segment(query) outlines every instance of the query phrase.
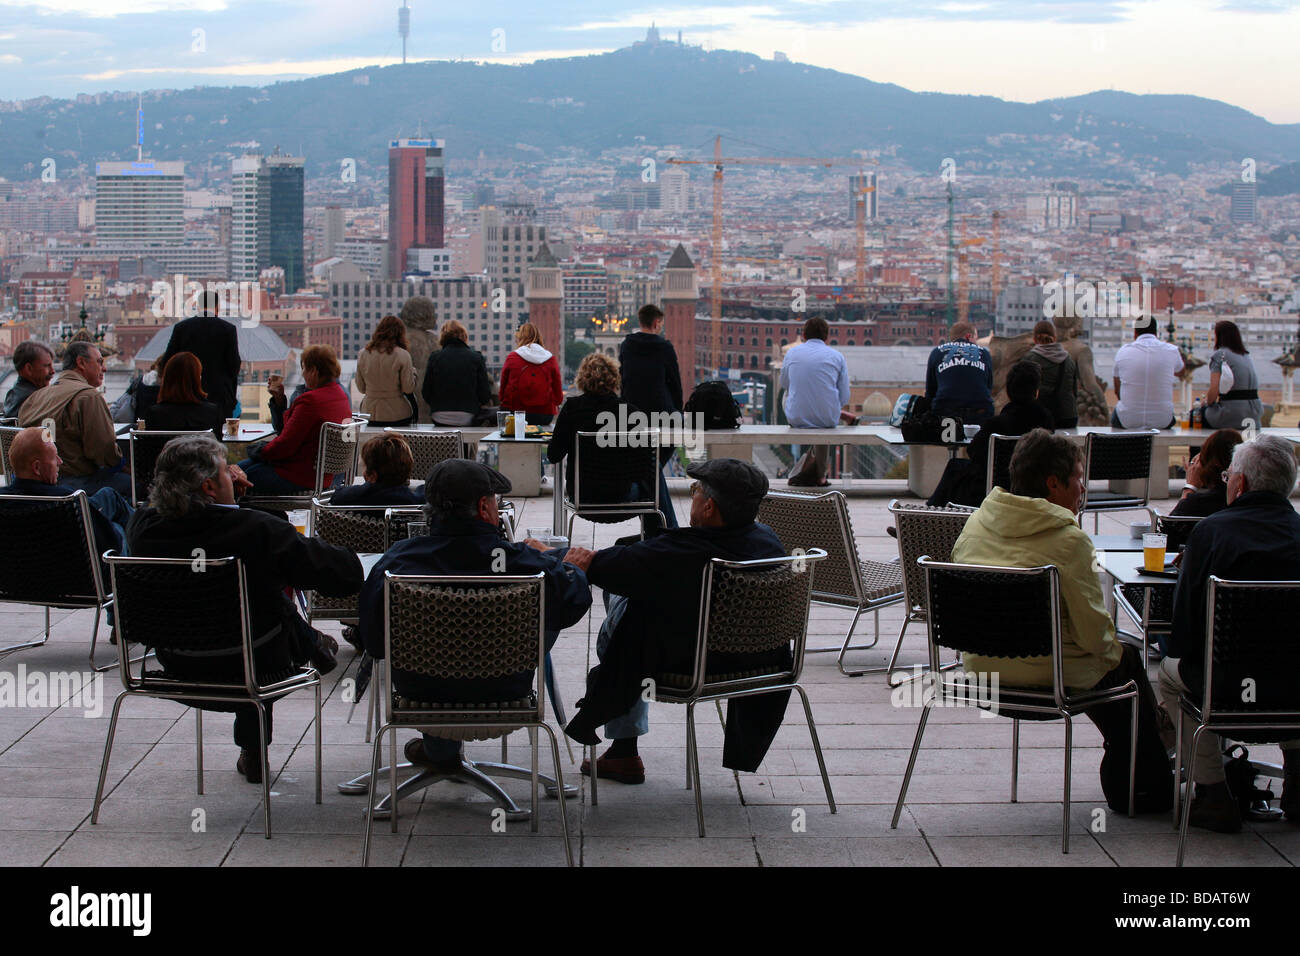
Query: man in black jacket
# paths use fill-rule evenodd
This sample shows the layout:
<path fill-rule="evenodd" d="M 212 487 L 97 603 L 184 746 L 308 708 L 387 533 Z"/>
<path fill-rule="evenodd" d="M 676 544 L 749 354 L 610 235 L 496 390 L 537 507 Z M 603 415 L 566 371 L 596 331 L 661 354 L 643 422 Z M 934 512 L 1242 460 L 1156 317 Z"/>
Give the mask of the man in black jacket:
<path fill-rule="evenodd" d="M 1296 485 L 1297 465 L 1290 443 L 1277 436 L 1265 435 L 1236 446 L 1227 475 L 1227 508 L 1200 521 L 1188 540 L 1175 593 L 1172 632 L 1168 640 L 1169 655 L 1162 661 L 1159 676 L 1160 694 L 1171 719 L 1177 720 L 1180 696 L 1187 691 L 1198 697 L 1203 691 L 1208 580 L 1211 574 L 1226 580 L 1300 580 L 1300 518 L 1288 499 Z M 1195 755 L 1183 755 L 1197 789 L 1190 811 L 1190 825 L 1221 832 L 1237 832 L 1242 827 L 1236 797 L 1229 792 L 1223 768 L 1221 739 L 1215 733 L 1203 733 Z M 1282 806 L 1289 820 L 1300 821 L 1300 739 L 1282 743 L 1285 772 Z M 1294 682 L 1294 675 L 1282 674 L 1277 679 Z M 1280 627 L 1294 628 L 1294 622 L 1278 622 Z M 1184 736 L 1184 746 L 1190 745 L 1190 732 Z"/>
<path fill-rule="evenodd" d="M 205 292 L 202 297 L 204 314 L 183 320 L 175 325 L 163 358 L 162 366 L 175 354 L 186 351 L 194 353 L 199 359 L 202 368 L 201 379 L 203 388 L 209 399 L 221 409 L 223 418 L 232 417 L 237 400 L 237 385 L 241 364 L 237 329 L 234 324 L 218 317 L 219 309 L 219 296 L 213 292 Z"/>
<path fill-rule="evenodd" d="M 716 459 L 689 466 L 688 474 L 697 480 L 692 487 L 691 527 L 671 530 L 646 540 L 592 552 L 571 548 L 567 560 L 585 569 L 590 582 L 610 593 L 597 647 L 600 664 L 589 672 L 586 695 L 565 731 L 576 740 L 591 745 L 600 742 L 594 730 L 603 724 L 613 744 L 597 761 L 598 776 L 626 783 L 644 782 L 644 768 L 637 749 L 637 737 L 648 732 L 648 704 L 642 697 L 644 680 L 665 673 L 689 674 L 693 671 L 703 571 L 713 557 L 736 561 L 785 556 L 785 551 L 773 530 L 754 521 L 769 484 L 765 475 L 751 464 L 733 459 Z M 782 723 L 789 692 L 729 701 L 723 762 L 729 769 L 755 771 Z M 772 655 L 726 655 L 736 660 L 710 658 L 709 669 L 714 672 L 764 666 L 790 667 L 792 654 L 788 648 Z"/>
<path fill-rule="evenodd" d="M 17 346 L 13 355 L 13 362 L 17 375 L 17 380 L 5 395 L 3 407 L 3 416 L 9 418 L 17 418 L 22 405 L 32 393 L 49 385 L 54 373 L 53 353 L 46 345 L 28 339 Z"/>
<path fill-rule="evenodd" d="M 366 650 L 376 661 L 385 658 L 384 573 L 430 575 L 544 574 L 544 636 L 548 652 L 562 629 L 578 623 L 590 608 L 591 596 L 586 577 L 560 550 L 548 550 L 539 542 L 514 543 L 500 532 L 497 495 L 511 491 L 510 481 L 484 464 L 455 458 L 434 466 L 425 485 L 431 527 L 429 535 L 409 538 L 394 545 L 372 569 L 361 591 L 359 631 Z M 524 698 L 533 687 L 533 670 L 496 679 L 442 679 L 395 669 L 392 680 L 397 691 L 416 700 L 453 702 L 500 701 Z M 453 772 L 461 766 L 461 742 L 426 735 L 408 741 L 403 751 L 409 762 L 444 772 Z"/>
<path fill-rule="evenodd" d="M 197 559 L 240 558 L 246 570 L 250 618 L 254 639 L 254 663 L 259 680 L 267 681 L 290 672 L 309 661 L 324 675 L 334 668 L 337 642 L 313 630 L 300 616 L 285 593 L 286 588 L 313 589 L 329 596 L 344 597 L 357 592 L 364 581 L 360 560 L 351 551 L 300 535 L 285 519 L 254 509 L 240 509 L 235 503 L 236 490 L 223 445 L 208 435 L 178 437 L 166 445 L 158 459 L 148 504 L 134 514 L 126 530 L 132 556 Z M 197 658 L 159 651 L 160 664 L 179 677 L 236 680 L 243 678 L 242 652 L 237 649 L 226 654 Z M 205 709 L 235 710 L 234 739 L 241 748 L 238 768 L 250 783 L 261 783 L 262 771 L 256 709 L 251 705 L 203 705 Z M 271 736 L 271 705 L 266 703 L 267 741 Z"/>
<path fill-rule="evenodd" d="M 622 384 L 620 397 L 630 405 L 648 414 L 659 412 L 680 413 L 683 408 L 683 391 L 678 362 L 673 344 L 661 334 L 664 323 L 664 312 L 652 304 L 647 304 L 637 312 L 640 331 L 629 334 L 620 345 L 618 354 Z M 666 481 L 661 478 L 661 500 L 665 506 L 665 516 L 669 529 L 678 527 Z M 666 464 L 675 454 L 675 448 L 667 447 L 660 452 L 661 464 Z"/>

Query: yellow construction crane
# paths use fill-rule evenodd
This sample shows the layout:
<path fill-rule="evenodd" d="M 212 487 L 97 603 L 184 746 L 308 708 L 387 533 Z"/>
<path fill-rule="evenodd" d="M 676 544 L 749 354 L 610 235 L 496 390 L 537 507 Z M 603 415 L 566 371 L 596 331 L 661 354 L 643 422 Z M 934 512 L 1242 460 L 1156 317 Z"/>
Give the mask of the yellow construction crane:
<path fill-rule="evenodd" d="M 966 239 L 966 222 L 964 216 L 961 223 L 961 237 L 957 244 L 958 248 L 958 321 L 964 322 L 968 320 L 969 310 L 969 285 L 967 248 L 980 246 L 986 241 L 983 237 Z"/>
<path fill-rule="evenodd" d="M 866 255 L 865 250 L 866 230 L 865 226 L 866 218 L 865 214 L 866 194 L 875 192 L 876 186 L 859 186 L 855 191 L 856 249 L 856 262 L 855 279 L 859 298 L 865 299 L 866 281 Z M 863 181 L 864 177 L 860 176 L 859 182 Z"/>
<path fill-rule="evenodd" d="M 723 169 L 725 165 L 818 165 L 826 167 L 843 166 L 860 166 L 869 161 L 858 158 L 764 157 L 723 157 L 721 150 L 721 136 L 716 136 L 713 157 L 707 160 L 695 160 L 671 158 L 666 162 L 673 165 L 713 165 L 712 196 L 711 313 L 711 335 L 710 364 L 715 373 L 720 366 L 722 271 L 722 199 Z"/>

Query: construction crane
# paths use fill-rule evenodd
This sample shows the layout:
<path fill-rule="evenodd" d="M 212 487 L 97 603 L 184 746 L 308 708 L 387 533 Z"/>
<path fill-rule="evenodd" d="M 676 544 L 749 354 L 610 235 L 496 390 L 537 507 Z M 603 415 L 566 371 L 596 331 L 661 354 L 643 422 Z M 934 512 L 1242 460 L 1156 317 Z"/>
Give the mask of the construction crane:
<path fill-rule="evenodd" d="M 967 322 L 969 313 L 969 285 L 967 248 L 981 246 L 986 241 L 983 237 L 966 239 L 966 221 L 964 216 L 961 223 L 961 237 L 957 244 L 958 262 L 958 321 Z"/>
<path fill-rule="evenodd" d="M 991 297 L 995 310 L 1000 291 L 1001 279 L 1000 230 L 1001 212 L 995 210 L 992 214 L 992 260 Z"/>
<path fill-rule="evenodd" d="M 860 298 L 865 299 L 866 279 L 866 255 L 865 251 L 866 229 L 866 217 L 865 212 L 866 194 L 875 192 L 876 186 L 859 186 L 855 190 L 856 250 L 856 260 L 855 281 Z M 860 175 L 859 182 L 863 181 L 865 177 Z"/>
<path fill-rule="evenodd" d="M 712 190 L 712 208 L 711 303 L 710 365 L 715 372 L 720 368 L 721 340 L 722 253 L 722 200 L 723 170 L 725 165 L 820 165 L 828 168 L 836 166 L 860 166 L 872 161 L 859 158 L 764 157 L 723 157 L 721 150 L 721 135 L 715 137 L 713 159 L 696 160 L 669 158 L 666 163 L 673 165 L 713 165 Z"/>

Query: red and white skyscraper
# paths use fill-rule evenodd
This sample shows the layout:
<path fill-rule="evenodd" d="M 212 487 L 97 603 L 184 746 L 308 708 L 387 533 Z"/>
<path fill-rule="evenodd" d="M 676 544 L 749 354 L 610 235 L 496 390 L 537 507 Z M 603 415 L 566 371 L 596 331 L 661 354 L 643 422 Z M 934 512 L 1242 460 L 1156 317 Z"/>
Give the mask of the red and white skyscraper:
<path fill-rule="evenodd" d="M 407 250 L 413 248 L 444 248 L 444 141 L 439 139 L 399 139 L 390 141 L 389 154 L 389 207 L 388 212 L 389 278 L 400 279 L 406 268 Z"/>

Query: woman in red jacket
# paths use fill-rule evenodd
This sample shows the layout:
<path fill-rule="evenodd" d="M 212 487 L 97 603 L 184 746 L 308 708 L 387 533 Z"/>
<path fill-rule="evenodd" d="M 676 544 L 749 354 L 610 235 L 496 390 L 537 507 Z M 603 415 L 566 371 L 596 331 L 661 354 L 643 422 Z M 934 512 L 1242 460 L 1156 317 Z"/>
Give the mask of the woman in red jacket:
<path fill-rule="evenodd" d="M 558 407 L 564 400 L 560 371 L 557 359 L 542 346 L 540 334 L 532 323 L 523 323 L 515 334 L 517 349 L 507 357 L 503 367 L 499 394 L 502 411 L 525 411 L 528 424 L 548 425 L 552 422 Z"/>
<path fill-rule="evenodd" d="M 276 496 L 299 495 L 314 487 L 317 455 L 322 424 L 326 422 L 344 423 L 352 419 L 351 400 L 337 381 L 341 367 L 333 349 L 325 345 L 314 345 L 303 350 L 300 361 L 306 391 L 296 397 L 284 413 L 284 430 L 258 452 L 255 458 L 240 463 L 252 485 L 251 494 Z"/>

